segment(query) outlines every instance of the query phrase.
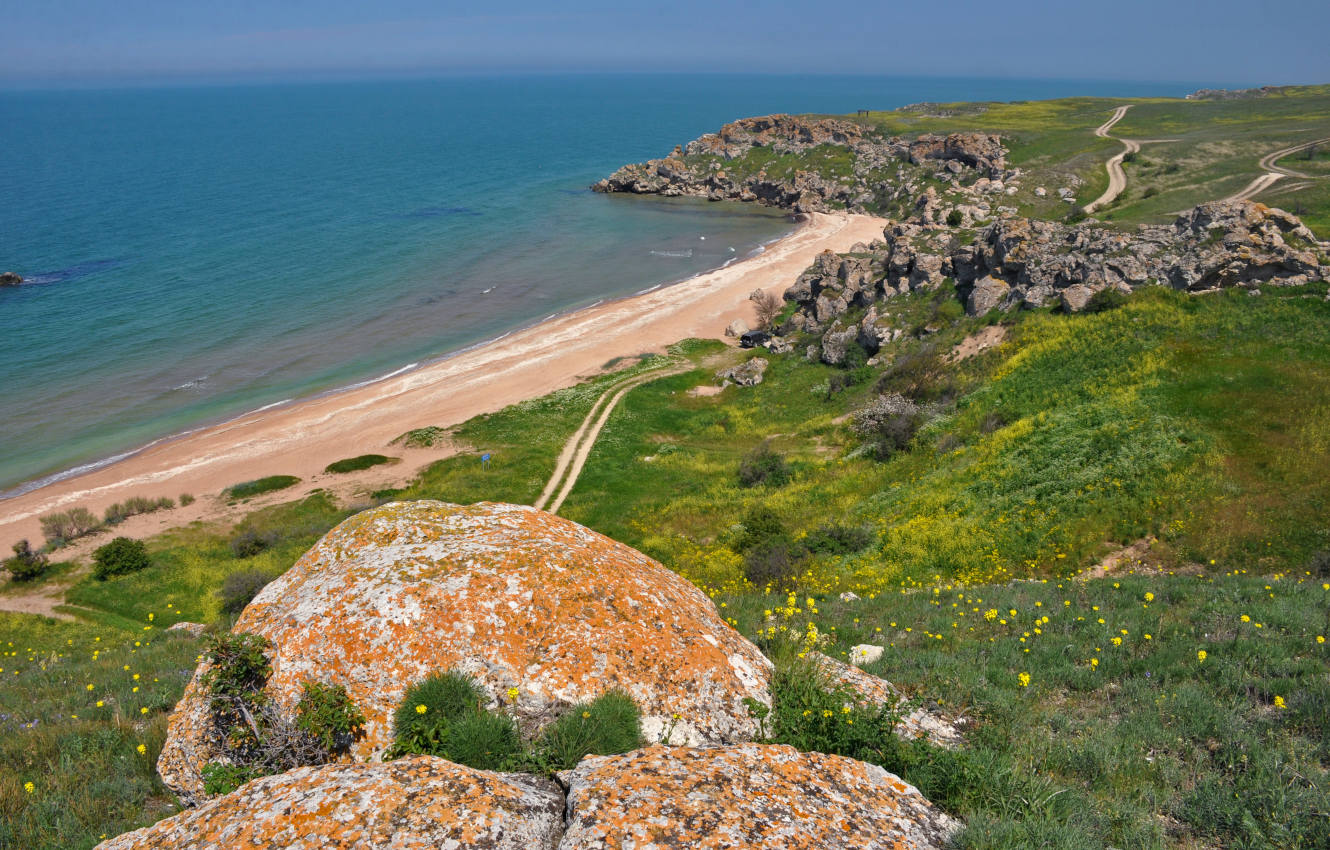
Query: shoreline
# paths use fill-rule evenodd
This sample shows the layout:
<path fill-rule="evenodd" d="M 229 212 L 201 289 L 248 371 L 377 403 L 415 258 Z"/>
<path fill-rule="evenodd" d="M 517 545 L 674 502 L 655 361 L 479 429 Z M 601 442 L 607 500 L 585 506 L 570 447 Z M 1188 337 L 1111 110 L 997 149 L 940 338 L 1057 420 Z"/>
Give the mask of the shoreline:
<path fill-rule="evenodd" d="M 782 293 L 823 249 L 845 251 L 852 243 L 879 240 L 885 221 L 871 216 L 816 213 L 804 224 L 751 256 L 699 275 L 549 317 L 494 338 L 378 378 L 293 401 L 275 403 L 227 420 L 165 437 L 99 467 L 56 480 L 0 502 L 0 546 L 25 538 L 37 543 L 41 538 L 38 516 L 80 505 L 100 515 L 106 506 L 131 496 L 176 497 L 187 491 L 199 499 L 193 506 L 135 517 L 116 529 L 133 534 L 227 515 L 220 491 L 235 483 L 274 474 L 298 475 L 302 484 L 272 495 L 285 502 L 318 486 L 350 484 L 383 477 L 384 467 L 357 475 L 328 476 L 322 468 L 338 458 L 383 451 L 390 440 L 411 429 L 431 425 L 443 427 L 569 386 L 600 371 L 613 358 L 656 351 L 687 337 L 721 337 L 724 327 L 735 318 L 753 319 L 747 295 L 757 287 Z M 430 449 L 403 449 L 393 478 L 409 479 L 420 466 L 453 453 L 449 446 Z"/>

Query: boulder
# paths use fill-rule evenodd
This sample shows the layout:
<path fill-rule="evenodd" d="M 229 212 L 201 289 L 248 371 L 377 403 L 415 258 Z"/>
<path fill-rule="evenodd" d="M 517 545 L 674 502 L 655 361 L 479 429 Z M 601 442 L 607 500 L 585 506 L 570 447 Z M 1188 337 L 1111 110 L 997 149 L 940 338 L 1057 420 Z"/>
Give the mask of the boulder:
<path fill-rule="evenodd" d="M 725 329 L 724 334 L 726 337 L 737 338 L 748 332 L 750 330 L 748 325 L 741 319 L 736 319 L 729 324 Z"/>
<path fill-rule="evenodd" d="M 755 357 L 743 363 L 717 372 L 717 377 L 723 380 L 729 380 L 741 386 L 754 386 L 762 382 L 765 371 L 769 364 L 765 358 Z"/>
<path fill-rule="evenodd" d="M 163 848 L 251 848 L 325 850 L 361 848 L 486 848 L 490 850 L 554 850 L 563 828 L 563 793 L 553 782 L 532 776 L 479 771 L 431 756 L 418 756 L 385 763 L 329 765 L 301 768 L 279 775 L 256 779 L 227 795 L 144 828 L 101 843 L 96 850 L 159 850 Z"/>
<path fill-rule="evenodd" d="M 878 645 L 860 644 L 851 648 L 849 656 L 851 664 L 861 667 L 864 665 L 873 663 L 880 659 L 884 653 L 884 647 Z"/>
<path fill-rule="evenodd" d="M 858 695 L 860 704 L 865 706 L 888 705 L 898 705 L 904 699 L 892 683 L 818 652 L 812 652 L 811 657 L 821 675 L 833 686 L 843 686 Z M 895 730 L 898 736 L 904 739 L 924 738 L 936 746 L 951 748 L 959 746 L 962 741 L 962 734 L 957 724 L 919 708 L 915 708 L 902 717 Z"/>
<path fill-rule="evenodd" d="M 376 761 L 393 739 L 392 716 L 407 687 L 433 673 L 454 669 L 472 675 L 490 698 L 489 704 L 516 715 L 525 734 L 533 734 L 572 704 L 618 687 L 630 693 L 642 712 L 644 734 L 654 742 L 670 727 L 674 743 L 701 744 L 751 740 L 758 730 L 744 699 L 768 703 L 769 660 L 722 620 L 705 593 L 645 555 L 567 520 L 524 506 L 484 503 L 464 507 L 435 501 L 388 504 L 350 517 L 326 535 L 286 573 L 265 587 L 243 612 L 234 629 L 268 638 L 273 672 L 265 690 L 283 712 L 293 712 L 306 679 L 342 685 L 367 718 L 363 737 L 351 746 L 350 761 Z M 171 717 L 158 769 L 165 783 L 188 803 L 201 798 L 201 770 L 218 752 L 202 679 L 207 663 L 200 665 Z M 510 687 L 519 690 L 514 704 L 505 697 Z"/>
<path fill-rule="evenodd" d="M 1088 305 L 1096 292 L 1091 287 L 1083 284 L 1075 284 L 1061 291 L 1060 296 L 1062 309 L 1067 312 L 1082 312 Z"/>
<path fill-rule="evenodd" d="M 199 637 L 203 635 L 207 628 L 205 624 L 183 621 L 174 624 L 167 628 L 167 633 L 182 633 L 194 637 Z"/>
<path fill-rule="evenodd" d="M 748 745 L 710 748 L 650 747 L 621 755 L 589 757 L 560 777 L 568 786 L 566 830 L 559 850 L 599 850 L 606 847 L 668 848 L 702 847 L 770 848 L 774 850 L 823 850 L 827 848 L 855 848 L 859 850 L 921 850 L 944 847 L 960 824 L 937 809 L 912 786 L 879 767 L 839 756 L 800 752 L 789 746 Z"/>
<path fill-rule="evenodd" d="M 966 311 L 968 315 L 975 317 L 984 315 L 1000 305 L 1006 297 L 1010 289 L 1009 285 L 1003 281 L 989 275 L 976 281 L 966 301 Z"/>
<path fill-rule="evenodd" d="M 0 273 L 0 286 L 16 286 L 22 283 L 24 279 L 16 273 L 11 271 Z"/>

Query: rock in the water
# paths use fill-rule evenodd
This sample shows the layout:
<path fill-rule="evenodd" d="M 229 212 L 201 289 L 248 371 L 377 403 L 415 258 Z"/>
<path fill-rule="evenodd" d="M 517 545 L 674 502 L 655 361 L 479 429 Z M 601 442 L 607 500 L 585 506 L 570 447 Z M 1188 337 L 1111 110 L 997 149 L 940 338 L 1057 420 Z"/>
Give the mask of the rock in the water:
<path fill-rule="evenodd" d="M 0 286 L 15 286 L 21 284 L 24 279 L 16 273 L 11 271 L 0 273 Z"/>
<path fill-rule="evenodd" d="M 974 286 L 967 299 L 966 307 L 967 313 L 971 316 L 983 316 L 1001 304 L 1007 295 L 1010 289 L 1009 285 L 1003 281 L 991 276 L 987 276 L 975 282 Z"/>
<path fill-rule="evenodd" d="M 501 699 L 529 733 L 546 724 L 571 704 L 620 687 L 637 701 L 648 740 L 659 740 L 667 727 L 678 745 L 751 740 L 758 730 L 744 699 L 768 703 L 769 660 L 722 620 L 705 593 L 647 556 L 576 524 L 529 507 L 489 503 L 466 506 L 424 501 L 387 505 L 357 514 L 331 531 L 282 576 L 265 587 L 240 616 L 234 631 L 257 633 L 271 641 L 273 674 L 265 689 L 283 711 L 293 712 L 305 679 L 343 685 L 367 718 L 363 737 L 352 746 L 351 760 L 375 761 L 392 741 L 392 716 L 407 687 L 432 673 L 454 669 L 473 675 L 497 708 Z M 202 794 L 201 768 L 217 756 L 200 665 L 172 716 L 158 768 L 163 779 L 184 801 L 196 801 Z M 507 704 L 507 689 L 518 688 L 517 705 Z"/>
<path fill-rule="evenodd" d="M 761 383 L 769 363 L 765 358 L 755 357 L 742 364 L 719 371 L 717 377 L 724 380 L 729 380 L 741 386 L 754 386 Z"/>
<path fill-rule="evenodd" d="M 856 666 L 861 666 L 875 662 L 881 658 L 884 653 L 884 647 L 878 645 L 860 644 L 852 647 L 849 655 L 850 663 Z"/>
<path fill-rule="evenodd" d="M 426 755 L 384 763 L 332 765 L 302 768 L 280 775 L 261 778 L 207 804 L 99 844 L 97 850 L 160 850 L 164 848 L 247 848 L 325 850 L 372 848 L 485 848 L 489 850 L 554 850 L 563 828 L 563 793 L 553 782 L 532 776 L 479 771 Z"/>
<path fill-rule="evenodd" d="M 728 337 L 735 338 L 741 337 L 742 335 L 750 330 L 747 324 L 741 319 L 736 319 L 729 324 L 724 331 L 724 335 Z"/>
<path fill-rule="evenodd" d="M 769 848 L 773 850 L 825 850 L 830 847 L 863 850 L 921 850 L 944 847 L 959 824 L 933 806 L 914 787 L 877 766 L 838 756 L 800 752 L 791 747 L 752 745 L 713 748 L 651 747 L 621 755 L 588 757 L 562 778 L 568 782 L 567 827 L 559 850 L 589 850 L 610 847 Z"/>

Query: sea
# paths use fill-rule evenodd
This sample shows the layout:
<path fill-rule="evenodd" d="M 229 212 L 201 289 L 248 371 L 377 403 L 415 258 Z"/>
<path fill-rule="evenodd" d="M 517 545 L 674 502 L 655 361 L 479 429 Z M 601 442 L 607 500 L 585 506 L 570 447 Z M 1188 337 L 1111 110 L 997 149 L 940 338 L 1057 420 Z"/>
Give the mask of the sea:
<path fill-rule="evenodd" d="M 786 214 L 756 205 L 594 194 L 587 187 L 622 164 L 652 158 L 739 117 L 777 112 L 843 113 L 927 101 L 1024 100 L 1079 95 L 1183 95 L 1199 83 L 840 76 L 602 74 L 374 79 L 171 82 L 110 88 L 92 85 L 0 90 L 0 268 L 28 279 L 21 287 L 0 287 L 0 500 L 131 454 L 152 443 L 245 413 L 400 373 L 566 311 L 662 286 L 752 255 L 794 227 Z"/>

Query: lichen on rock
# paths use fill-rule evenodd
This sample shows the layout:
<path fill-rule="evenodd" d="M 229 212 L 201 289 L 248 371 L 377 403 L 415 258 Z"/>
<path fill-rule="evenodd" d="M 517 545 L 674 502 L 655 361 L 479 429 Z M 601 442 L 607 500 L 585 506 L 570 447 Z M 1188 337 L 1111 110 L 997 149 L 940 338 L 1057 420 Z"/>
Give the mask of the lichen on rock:
<path fill-rule="evenodd" d="M 555 783 L 532 776 L 479 771 L 427 755 L 387 763 L 330 765 L 300 768 L 281 775 L 256 779 L 228 795 L 150 826 L 101 843 L 96 850 L 157 850 L 173 848 L 196 850 L 242 848 L 325 850 L 392 847 L 396 850 L 422 850 L 447 847 L 492 850 L 554 850 L 562 831 L 563 795 Z"/>
<path fill-rule="evenodd" d="M 759 730 L 744 700 L 768 701 L 769 660 L 721 619 L 709 599 L 690 583 L 641 553 L 569 521 L 528 507 L 489 503 L 466 506 L 424 501 L 392 504 L 360 513 L 336 527 L 248 605 L 234 629 L 264 636 L 272 646 L 272 673 L 265 691 L 288 712 L 295 710 L 304 680 L 343 685 L 368 720 L 348 756 L 354 761 L 376 761 L 393 740 L 392 716 L 407 687 L 433 673 L 454 669 L 474 676 L 495 707 L 515 714 L 527 734 L 533 734 L 570 705 L 620 687 L 638 703 L 647 740 L 659 740 L 668 731 L 674 744 L 724 743 L 751 740 Z M 189 804 L 203 799 L 201 769 L 217 757 L 202 678 L 207 664 L 200 666 L 172 716 L 158 770 L 166 784 Z M 506 696 L 510 687 L 518 689 L 515 703 Z"/>

